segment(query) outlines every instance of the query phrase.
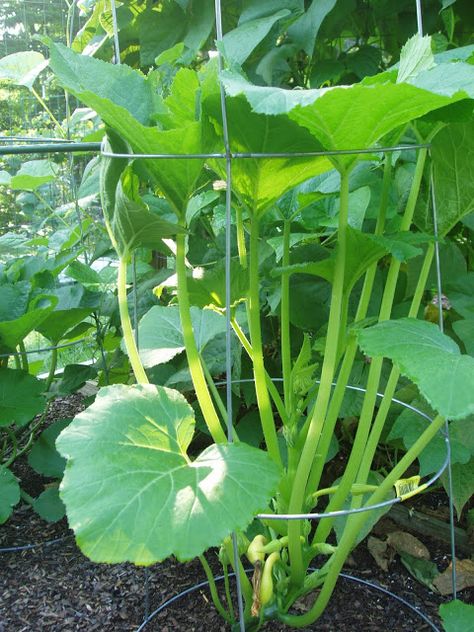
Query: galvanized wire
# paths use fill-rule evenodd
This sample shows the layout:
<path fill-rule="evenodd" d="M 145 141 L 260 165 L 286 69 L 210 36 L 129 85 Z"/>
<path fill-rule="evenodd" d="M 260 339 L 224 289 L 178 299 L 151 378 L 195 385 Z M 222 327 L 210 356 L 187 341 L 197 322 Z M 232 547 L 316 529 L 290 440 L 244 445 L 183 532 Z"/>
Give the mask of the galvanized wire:
<path fill-rule="evenodd" d="M 389 590 L 377 584 L 346 573 L 340 573 L 339 577 L 345 580 L 354 582 L 376 591 L 380 592 L 397 601 L 423 620 L 435 632 L 442 632 L 421 610 L 403 598 Z M 143 632 L 148 624 L 159 614 L 174 603 L 198 590 L 209 586 L 209 581 L 203 581 L 182 591 L 164 602 L 149 615 L 136 630 L 135 632 Z M 214 578 L 215 583 L 222 582 L 226 576 L 222 575 Z M 245 572 L 250 575 L 254 569 L 246 569 Z M 230 573 L 228 577 L 236 577 L 235 573 Z M 316 568 L 310 567 L 308 570 L 315 572 Z"/>
<path fill-rule="evenodd" d="M 438 219 L 435 185 L 433 171 L 431 171 L 430 178 L 433 224 L 433 230 L 435 238 L 435 259 L 437 286 L 438 304 L 438 323 L 442 333 L 444 330 L 444 323 L 442 293 L 442 281 L 439 242 Z M 451 568 L 452 590 L 453 599 L 457 599 L 457 571 L 456 548 L 454 517 L 454 504 L 452 464 L 451 451 L 449 448 L 447 466 L 446 470 L 447 474 L 448 497 L 451 553 Z M 450 448 L 450 433 L 448 421 L 446 419 L 445 428 L 445 438 Z"/>

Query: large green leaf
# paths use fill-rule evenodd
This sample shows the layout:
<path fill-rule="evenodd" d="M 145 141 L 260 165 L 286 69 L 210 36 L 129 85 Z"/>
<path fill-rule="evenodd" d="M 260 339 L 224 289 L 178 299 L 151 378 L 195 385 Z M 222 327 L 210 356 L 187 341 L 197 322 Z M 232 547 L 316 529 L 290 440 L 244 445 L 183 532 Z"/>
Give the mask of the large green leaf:
<path fill-rule="evenodd" d="M 78 55 L 64 45 L 47 40 L 50 51 L 50 66 L 64 87 L 74 94 L 87 105 L 96 111 L 107 123 L 106 116 L 120 115 L 120 111 L 124 110 L 139 122 L 145 125 L 150 124 L 152 117 L 158 112 L 163 110 L 162 102 L 156 91 L 153 79 L 148 79 L 141 73 L 124 64 L 116 65 L 110 64 L 86 55 Z"/>
<path fill-rule="evenodd" d="M 48 64 L 48 62 L 41 53 L 33 51 L 22 51 L 3 57 L 0 61 L 0 80 L 8 80 L 17 85 L 21 85 L 31 89 L 36 79 L 41 72 Z"/>
<path fill-rule="evenodd" d="M 470 318 L 453 322 L 453 328 L 456 334 L 461 340 L 464 344 L 466 351 L 469 355 L 474 356 L 474 318 Z"/>
<path fill-rule="evenodd" d="M 10 470 L 0 465 L 0 524 L 3 524 L 10 516 L 14 506 L 20 501 L 20 487 L 16 478 Z"/>
<path fill-rule="evenodd" d="M 388 441 L 395 439 L 402 439 L 406 449 L 410 448 L 421 435 L 427 427 L 427 421 L 415 412 L 406 408 L 398 417 L 393 425 L 387 438 Z M 474 429 L 474 418 L 470 417 L 463 420 L 454 421 L 450 423 L 450 439 L 452 463 L 467 463 L 474 452 L 465 440 L 465 436 L 472 436 Z M 424 476 L 439 471 L 446 459 L 447 449 L 444 437 L 439 434 L 434 437 L 418 457 L 420 468 L 419 475 Z M 412 403 L 417 406 L 417 402 Z"/>
<path fill-rule="evenodd" d="M 440 613 L 443 621 L 443 625 L 445 632 L 474 632 L 474 605 L 465 603 L 459 600 L 455 600 L 440 606 Z M 446 6 L 450 6 L 446 2 L 446 0 L 444 0 Z"/>
<path fill-rule="evenodd" d="M 332 169 L 332 165 L 326 157 L 302 158 L 271 158 L 259 157 L 234 160 L 232 170 L 232 181 L 233 189 L 248 208 L 258 214 L 262 213 L 287 191 L 304 180 Z M 273 153 L 314 151 L 319 148 L 318 143 L 304 130 L 284 116 L 265 116 L 253 113 L 243 98 L 228 100 L 227 107 L 230 142 L 232 151 L 240 153 Z M 221 120 L 221 107 L 218 95 L 207 99 L 204 106 L 212 118 L 219 124 Z M 224 166 L 221 160 L 215 167 L 225 176 Z"/>
<path fill-rule="evenodd" d="M 34 328 L 54 344 L 56 344 L 63 338 L 64 334 L 81 322 L 91 313 L 96 306 L 95 300 L 96 296 L 92 294 L 87 295 L 82 286 L 78 284 L 60 287 L 51 291 L 52 296 L 56 297 L 57 303 L 53 311 L 50 313 Z M 93 300 L 89 301 L 91 296 Z"/>
<path fill-rule="evenodd" d="M 474 122 L 465 123 L 449 124 L 436 135 L 432 143 L 433 177 L 436 199 L 438 231 L 441 236 L 445 235 L 466 215 L 474 210 Z M 419 204 L 415 218 L 416 224 L 423 230 L 432 232 L 433 228 L 432 204 L 428 200 L 426 204 Z"/>
<path fill-rule="evenodd" d="M 63 46 L 50 43 L 51 67 L 63 86 L 89 107 L 95 110 L 107 125 L 118 133 L 135 153 L 154 154 L 195 154 L 204 152 L 201 124 L 197 122 L 187 123 L 175 129 L 161 130 L 156 127 L 147 127 L 158 114 L 170 115 L 162 101 L 158 101 L 152 80 L 147 80 L 138 72 L 124 65 L 116 66 L 76 54 Z M 195 184 L 204 164 L 204 160 L 194 159 L 168 159 L 166 160 L 145 160 L 144 165 L 156 184 L 168 199 L 178 215 L 183 214 L 189 197 L 194 190 Z"/>
<path fill-rule="evenodd" d="M 137 564 L 148 565 L 163 559 L 172 554 L 182 560 L 191 559 L 211 546 L 217 546 L 233 529 L 244 529 L 258 511 L 265 507 L 278 482 L 279 473 L 267 454 L 243 444 L 212 445 L 192 461 L 186 453 L 193 435 L 195 421 L 193 411 L 183 396 L 176 391 L 150 385 L 125 386 L 115 385 L 101 390 L 94 403 L 76 418 L 57 440 L 57 448 L 69 460 L 61 487 L 61 497 L 67 508 L 69 523 L 75 532 L 77 541 L 83 552 L 95 561 L 110 562 L 132 561 Z"/>
<path fill-rule="evenodd" d="M 7 426 L 14 423 L 20 426 L 27 424 L 36 415 L 43 412 L 46 406 L 46 401 L 43 396 L 44 386 L 42 382 L 31 375 L 22 371 L 5 368 L 0 369 L 0 426 Z"/>
<path fill-rule="evenodd" d="M 223 80 L 228 94 L 232 96 L 244 93 L 254 112 L 273 115 L 288 113 L 291 119 L 307 129 L 328 150 L 344 150 L 370 148 L 385 135 L 403 125 L 433 110 L 474 95 L 474 67 L 466 64 L 456 72 L 455 64 L 445 64 L 434 69 L 440 69 L 445 78 L 446 74 L 455 71 L 447 88 L 441 91 L 430 74 L 432 69 L 416 75 L 417 86 L 406 83 L 392 83 L 388 78 L 381 82 L 373 82 L 369 85 L 360 84 L 315 90 L 300 91 L 254 86 L 240 76 L 225 72 Z M 347 156 L 337 158 L 339 166 L 351 164 L 355 157 Z"/>
<path fill-rule="evenodd" d="M 144 315 L 139 324 L 140 357 L 146 368 L 167 362 L 185 349 L 178 306 L 154 306 Z M 216 336 L 225 331 L 225 319 L 214 311 L 191 307 L 191 318 L 198 351 L 202 352 L 208 343 Z"/>
<path fill-rule="evenodd" d="M 437 326 L 431 323 L 408 318 L 395 321 L 386 321 L 359 332 L 358 337 L 361 348 L 368 356 L 386 356 L 399 366 L 401 373 L 413 381 L 432 408 L 448 419 L 461 419 L 474 412 L 474 358 L 460 354 L 457 344 L 441 332 Z"/>

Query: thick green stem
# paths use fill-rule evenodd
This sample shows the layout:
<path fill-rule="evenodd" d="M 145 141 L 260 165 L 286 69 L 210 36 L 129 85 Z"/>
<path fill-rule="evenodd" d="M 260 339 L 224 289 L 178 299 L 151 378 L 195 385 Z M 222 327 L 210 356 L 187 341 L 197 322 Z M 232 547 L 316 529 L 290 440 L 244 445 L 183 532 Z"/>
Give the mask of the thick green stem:
<path fill-rule="evenodd" d="M 185 251 L 185 234 L 178 234 L 176 238 L 176 270 L 178 283 L 177 292 L 179 311 L 184 342 L 189 368 L 197 399 L 205 421 L 213 440 L 217 443 L 226 443 L 227 439 L 222 427 L 210 394 L 206 381 L 195 339 L 192 324 L 187 283 Z"/>
<path fill-rule="evenodd" d="M 240 264 L 243 269 L 247 269 L 248 264 L 247 261 L 247 254 L 245 240 L 245 233 L 243 221 L 243 215 L 242 206 L 238 204 L 236 208 L 236 221 L 237 243 Z"/>
<path fill-rule="evenodd" d="M 291 374 L 292 367 L 291 362 L 290 314 L 290 298 L 289 287 L 290 275 L 287 273 L 283 273 L 281 279 L 281 305 L 280 309 L 281 315 L 280 321 L 281 331 L 281 353 L 284 399 L 287 415 L 291 416 L 292 411 Z M 290 248 L 291 222 L 285 219 L 283 226 L 283 249 L 282 266 L 286 267 L 290 265 Z"/>
<path fill-rule="evenodd" d="M 348 519 L 343 535 L 332 557 L 324 584 L 315 602 L 309 611 L 301 616 L 285 615 L 282 620 L 289 625 L 296 628 L 301 628 L 312 624 L 323 612 L 331 596 L 342 567 L 355 542 L 360 531 L 370 515 L 370 511 L 351 515 Z M 409 467 L 444 425 L 445 421 L 443 417 L 437 416 L 425 431 L 413 445 L 385 479 L 374 493 L 370 497 L 365 504 L 366 507 L 372 506 L 384 500 L 396 481 L 400 479 Z"/>
<path fill-rule="evenodd" d="M 127 259 L 123 256 L 119 261 L 117 284 L 118 299 L 119 311 L 124 341 L 128 355 L 137 383 L 142 384 L 148 384 L 149 382 L 141 361 L 139 355 L 134 336 L 128 309 L 127 296 L 127 284 L 126 280 L 127 274 Z"/>
<path fill-rule="evenodd" d="M 341 183 L 338 240 L 331 301 L 325 351 L 320 384 L 316 401 L 312 414 L 305 442 L 292 487 L 292 492 L 289 505 L 289 513 L 297 514 L 302 511 L 305 499 L 308 480 L 325 420 L 336 369 L 340 333 L 340 320 L 343 307 L 345 266 L 346 259 L 349 194 L 349 175 L 346 171 L 341 174 Z M 301 528 L 301 521 L 290 521 L 288 527 L 291 574 L 292 583 L 296 586 L 301 585 L 304 579 L 305 568 L 300 540 Z"/>
<path fill-rule="evenodd" d="M 276 407 L 278 413 L 284 425 L 287 425 L 289 419 L 286 412 L 282 398 L 271 378 L 265 370 L 267 388 L 272 399 Z M 253 351 L 250 343 L 247 339 L 239 324 L 235 318 L 231 318 L 231 323 L 232 327 L 248 356 L 252 361 L 253 355 Z"/>
<path fill-rule="evenodd" d="M 45 391 L 49 391 L 50 388 L 54 379 L 56 368 L 57 367 L 58 351 L 57 349 L 52 349 L 51 358 L 51 364 L 50 368 L 45 385 Z"/>
<path fill-rule="evenodd" d="M 356 434 L 349 459 L 343 476 L 340 482 L 338 490 L 328 505 L 327 511 L 331 512 L 340 509 L 345 500 L 350 489 L 356 478 L 361 462 L 371 427 L 383 362 L 383 358 L 374 358 L 371 363 L 367 383 L 367 387 Z M 427 153 L 427 149 L 421 149 L 419 153 L 410 193 L 400 227 L 403 232 L 409 230 L 411 224 L 422 179 Z M 392 258 L 388 272 L 381 304 L 379 316 L 379 321 L 387 320 L 390 316 L 394 299 L 401 262 Z M 319 522 L 313 542 L 325 542 L 334 522 L 334 518 L 326 518 Z"/>
<path fill-rule="evenodd" d="M 264 363 L 260 316 L 259 279 L 259 220 L 256 215 L 252 219 L 250 237 L 249 291 L 249 303 L 248 316 L 250 336 L 252 348 L 252 356 L 257 402 L 260 414 L 262 428 L 268 452 L 270 456 L 278 465 L 282 465 L 273 413 L 267 386 L 266 373 Z"/>
<path fill-rule="evenodd" d="M 384 395 L 368 439 L 357 478 L 357 483 L 366 483 L 370 469 L 385 423 L 388 413 L 389 412 L 398 382 L 400 372 L 398 368 L 393 366 L 385 390 Z M 412 301 L 408 316 L 414 318 L 417 316 L 433 259 L 434 253 L 434 244 L 429 244 Z"/>

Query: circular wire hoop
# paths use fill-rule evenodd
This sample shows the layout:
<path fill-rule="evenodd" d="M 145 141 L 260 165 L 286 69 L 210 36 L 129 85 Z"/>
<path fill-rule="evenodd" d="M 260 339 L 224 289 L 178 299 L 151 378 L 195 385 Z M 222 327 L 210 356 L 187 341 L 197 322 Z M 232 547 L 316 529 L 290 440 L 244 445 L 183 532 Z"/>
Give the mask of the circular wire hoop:
<path fill-rule="evenodd" d="M 280 514 L 262 513 L 255 516 L 256 518 L 266 520 L 317 520 L 350 515 L 385 508 L 401 502 L 406 498 L 402 496 L 396 496 L 397 497 L 371 505 L 362 507 L 355 509 L 350 509 L 328 512 L 319 512 L 295 514 Z M 439 479 L 448 466 L 451 454 L 449 438 L 443 430 L 438 431 L 443 438 L 446 450 L 446 456 L 440 468 L 424 483 L 410 493 L 409 497 L 413 497 L 429 488 L 435 482 Z M 431 417 L 422 411 L 411 405 L 396 398 L 392 398 L 391 402 L 412 411 L 423 419 L 429 424 L 434 420 Z M 366 389 L 362 387 L 350 385 L 346 385 L 346 389 L 358 392 L 365 393 Z M 254 383 L 253 377 L 248 379 L 232 380 L 232 384 L 249 383 Z M 216 382 L 216 386 L 226 386 L 227 380 Z M 273 382 L 281 382 L 283 378 L 271 378 Z M 377 392 L 377 398 L 383 398 L 385 394 Z M 318 379 L 315 383 L 319 383 Z"/>
<path fill-rule="evenodd" d="M 375 583 L 344 573 L 340 573 L 339 577 L 346 581 L 357 583 L 371 590 L 377 591 L 398 602 L 405 608 L 418 617 L 435 632 L 441 632 L 441 630 L 431 621 L 429 617 L 418 608 L 403 598 L 387 589 Z M 163 602 L 162 604 L 147 616 L 135 632 L 143 632 L 151 621 L 167 608 L 173 604 L 200 589 L 209 587 L 209 581 L 203 581 L 184 590 Z M 224 579 L 223 575 L 215 578 L 213 581 L 221 583 Z M 235 573 L 230 573 L 229 577 L 235 577 Z M 245 573 L 249 574 L 252 570 L 247 569 Z M 317 569 L 311 568 L 312 572 Z"/>

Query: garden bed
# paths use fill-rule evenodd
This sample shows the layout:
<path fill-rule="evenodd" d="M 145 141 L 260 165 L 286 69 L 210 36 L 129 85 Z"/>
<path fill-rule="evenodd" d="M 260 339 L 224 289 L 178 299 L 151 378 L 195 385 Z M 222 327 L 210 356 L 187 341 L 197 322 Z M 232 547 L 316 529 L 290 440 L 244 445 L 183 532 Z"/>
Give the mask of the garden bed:
<path fill-rule="evenodd" d="M 0 632 L 26 632 L 32 630 L 42 630 L 54 632 L 96 631 L 125 632 L 137 630 L 145 617 L 167 599 L 180 592 L 205 580 L 204 572 L 198 560 L 182 565 L 172 559 L 145 569 L 129 564 L 107 565 L 93 563 L 80 553 L 65 519 L 55 524 L 47 524 L 28 505 L 20 505 L 0 531 L 0 548 L 20 548 L 1 553 L 2 571 L 0 578 Z M 394 632 L 430 630 L 429 626 L 397 601 L 374 590 L 346 579 L 340 579 L 330 605 L 321 619 L 307 630 L 339 632 L 380 630 L 386 628 Z M 378 567 L 363 541 L 354 551 L 344 568 L 346 574 L 379 584 L 417 607 L 435 623 L 439 623 L 438 606 L 447 600 L 426 588 L 411 577 L 398 558 L 392 562 L 388 574 Z M 145 626 L 146 632 L 200 631 L 223 632 L 227 629 L 213 605 L 207 588 L 201 588 L 169 607 Z M 77 414 L 84 406 L 82 396 L 76 395 L 55 400 L 45 423 Z M 47 479 L 36 474 L 22 458 L 17 465 L 16 475 L 21 476 L 25 489 L 32 494 L 40 493 Z M 423 541 L 439 569 L 444 570 L 449 564 L 449 544 L 417 534 Z M 441 516 L 440 501 L 445 502 L 443 494 L 431 493 L 411 503 L 424 514 L 435 511 Z M 384 518 L 376 526 L 374 531 L 380 539 L 398 527 L 388 518 Z M 284 632 L 287 628 L 272 621 L 264 628 L 273 632 Z M 466 602 L 474 602 L 474 589 L 462 591 L 460 597 Z M 215 556 L 211 554 L 207 556 L 216 575 L 221 573 L 221 565 L 212 563 Z M 296 605 L 303 611 L 312 598 Z M 23 548 L 36 543 L 34 548 Z"/>
<path fill-rule="evenodd" d="M 25 632 L 31 629 L 57 631 L 135 631 L 144 619 L 147 601 L 146 576 L 148 580 L 149 613 L 167 598 L 206 579 L 198 561 L 182 565 L 170 560 L 145 570 L 128 564 L 110 566 L 92 563 L 80 553 L 65 522 L 49 526 L 26 507 L 22 507 L 2 529 L 1 547 L 63 539 L 49 545 L 38 546 L 33 549 L 2 554 L 0 630 L 7 632 Z M 393 632 L 429 630 L 428 626 L 399 603 L 364 586 L 341 579 L 330 606 L 319 622 L 309 629 L 343 632 L 357 630 L 379 630 L 385 627 Z M 437 616 L 438 606 L 445 600 L 414 580 L 398 560 L 394 560 L 387 574 L 377 567 L 363 542 L 354 552 L 344 570 L 348 574 L 380 584 L 418 607 L 435 623 L 439 621 Z M 148 632 L 171 632 L 176 630 L 218 632 L 225 630 L 222 620 L 215 611 L 207 589 L 200 589 L 168 609 L 145 628 Z M 445 569 L 449 562 L 448 547 L 432 539 L 423 539 L 439 569 Z M 460 593 L 464 601 L 471 602 L 474 596 L 471 590 Z M 271 622 L 266 629 L 278 632 L 288 629 Z"/>

